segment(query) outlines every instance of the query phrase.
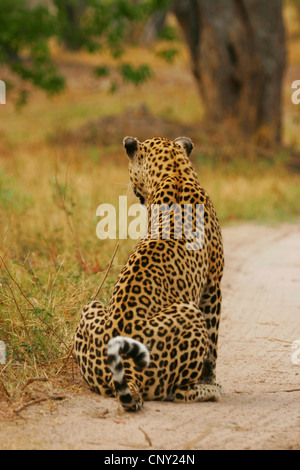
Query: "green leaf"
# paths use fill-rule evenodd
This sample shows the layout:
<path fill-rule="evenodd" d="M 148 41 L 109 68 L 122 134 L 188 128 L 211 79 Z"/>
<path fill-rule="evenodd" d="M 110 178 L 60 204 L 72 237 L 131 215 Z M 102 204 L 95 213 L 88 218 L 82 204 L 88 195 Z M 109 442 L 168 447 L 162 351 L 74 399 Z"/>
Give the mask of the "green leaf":
<path fill-rule="evenodd" d="M 161 39 L 169 41 L 175 41 L 179 39 L 179 38 L 175 29 L 176 28 L 174 28 L 170 26 L 166 26 L 159 32 L 158 37 Z"/>
<path fill-rule="evenodd" d="M 96 76 L 101 78 L 109 76 L 110 72 L 110 71 L 108 66 L 97 66 L 96 68 L 95 66 L 94 72 Z"/>
<path fill-rule="evenodd" d="M 125 82 L 131 82 L 137 85 L 139 85 L 146 82 L 153 74 L 149 66 L 145 64 L 135 68 L 131 64 L 127 63 L 125 63 L 120 66 L 120 72 Z"/>
<path fill-rule="evenodd" d="M 175 49 L 163 49 L 159 51 L 156 53 L 158 57 L 160 57 L 169 63 L 173 63 L 175 59 L 179 52 L 178 50 L 174 48 Z"/>

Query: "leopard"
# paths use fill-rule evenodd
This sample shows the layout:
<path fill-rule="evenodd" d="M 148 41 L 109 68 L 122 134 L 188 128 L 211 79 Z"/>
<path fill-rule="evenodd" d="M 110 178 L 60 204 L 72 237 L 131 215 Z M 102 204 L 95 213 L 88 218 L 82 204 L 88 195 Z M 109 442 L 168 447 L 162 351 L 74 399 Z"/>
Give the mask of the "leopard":
<path fill-rule="evenodd" d="M 172 140 L 162 137 L 156 137 L 140 142 L 137 138 L 127 137 L 122 142 L 129 165 L 129 175 L 133 192 L 148 212 L 147 234 L 139 240 L 118 277 L 107 305 L 97 300 L 91 301 L 83 308 L 74 339 L 74 354 L 82 376 L 90 388 L 103 397 L 114 397 L 125 412 L 140 411 L 146 401 L 171 401 L 175 403 L 190 403 L 219 400 L 223 392 L 221 384 L 216 380 L 216 367 L 218 352 L 218 341 L 222 299 L 221 283 L 224 269 L 224 258 L 222 234 L 217 214 L 211 199 L 201 184 L 191 159 L 194 144 L 189 137 L 182 137 Z M 165 230 L 168 221 L 170 230 Z"/>

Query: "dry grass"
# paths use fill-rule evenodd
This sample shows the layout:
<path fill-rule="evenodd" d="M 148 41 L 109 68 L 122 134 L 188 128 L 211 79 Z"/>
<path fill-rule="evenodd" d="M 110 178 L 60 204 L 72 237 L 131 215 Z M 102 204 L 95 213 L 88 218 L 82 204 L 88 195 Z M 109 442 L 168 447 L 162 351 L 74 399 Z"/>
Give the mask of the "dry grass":
<path fill-rule="evenodd" d="M 34 93 L 27 107 L 18 113 L 10 103 L 0 109 L 0 221 L 0 339 L 7 343 L 7 364 L 0 369 L 0 396 L 11 394 L 11 390 L 33 376 L 43 377 L 58 373 L 70 358 L 70 347 L 81 307 L 93 298 L 104 277 L 116 245 L 116 240 L 99 241 L 96 236 L 96 209 L 103 201 L 117 205 L 119 195 L 129 195 L 129 202 L 137 202 L 128 187 L 127 162 L 120 142 L 108 148 L 53 145 L 50 138 L 58 131 L 78 128 L 89 120 L 123 112 L 128 106 L 147 105 L 152 113 L 189 124 L 201 120 L 203 112 L 197 89 L 190 75 L 187 55 L 183 51 L 171 69 L 160 60 L 154 58 L 147 52 L 136 49 L 129 53 L 138 62 L 149 60 L 157 78 L 137 89 L 128 84 L 115 95 L 107 94 L 107 86 L 91 76 L 91 66 L 99 63 L 99 58 L 80 54 L 75 56 L 57 51 L 57 61 L 70 80 L 67 92 L 49 101 L 40 91 Z M 285 168 L 282 155 L 278 155 L 274 162 L 264 158 L 245 160 L 238 156 L 230 160 L 223 158 L 212 147 L 209 158 L 195 149 L 195 159 L 200 179 L 214 201 L 222 223 L 250 220 L 267 223 L 275 223 L 285 220 L 295 220 L 300 216 L 299 205 L 300 191 L 299 176 L 288 172 Z M 111 269 L 98 297 L 106 303 L 117 275 L 136 242 L 122 239 Z M 286 101 L 285 136 L 300 147 L 298 131 L 291 132 L 289 124 L 290 108 L 287 83 L 286 88 Z"/>

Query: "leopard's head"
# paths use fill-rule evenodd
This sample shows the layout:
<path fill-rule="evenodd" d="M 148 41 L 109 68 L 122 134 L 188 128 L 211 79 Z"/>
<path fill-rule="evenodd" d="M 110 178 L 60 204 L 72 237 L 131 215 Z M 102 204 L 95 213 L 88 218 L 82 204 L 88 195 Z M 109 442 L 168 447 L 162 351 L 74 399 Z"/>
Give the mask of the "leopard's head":
<path fill-rule="evenodd" d="M 193 143 L 188 137 L 179 137 L 173 141 L 163 138 L 155 138 L 147 140 L 143 142 L 139 142 L 137 138 L 129 137 L 125 137 L 123 141 L 124 148 L 129 160 L 129 170 L 130 178 L 134 193 L 140 200 L 141 204 L 148 205 L 150 195 L 153 188 L 159 185 L 160 181 L 171 174 L 174 169 L 174 164 L 175 160 L 178 155 L 188 158 L 193 148 Z"/>

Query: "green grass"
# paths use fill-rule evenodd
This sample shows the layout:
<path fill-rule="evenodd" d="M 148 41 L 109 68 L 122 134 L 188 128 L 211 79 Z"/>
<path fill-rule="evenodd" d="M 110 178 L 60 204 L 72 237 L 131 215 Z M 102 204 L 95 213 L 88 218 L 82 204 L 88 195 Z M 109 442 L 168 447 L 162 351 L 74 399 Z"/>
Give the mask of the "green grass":
<path fill-rule="evenodd" d="M 5 211 L 13 211 L 16 213 L 26 212 L 32 203 L 32 198 L 28 195 L 22 193 L 18 189 L 14 181 L 13 177 L 6 174 L 0 168 L 0 208 Z"/>
<path fill-rule="evenodd" d="M 216 207 L 220 221 L 223 225 L 232 221 L 246 222 L 251 221 L 259 223 L 271 224 L 283 222 L 295 222 L 299 220 L 300 212 L 299 199 L 300 195 L 299 176 L 288 171 L 286 165 L 287 153 L 280 151 L 273 161 L 255 157 L 249 160 L 236 157 L 224 162 L 219 155 L 214 155 L 209 158 L 198 154 L 196 159 L 198 172 L 201 181 L 208 191 L 212 198 Z"/>

